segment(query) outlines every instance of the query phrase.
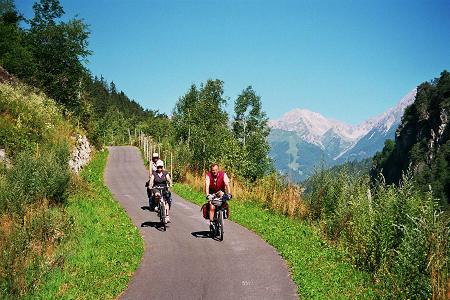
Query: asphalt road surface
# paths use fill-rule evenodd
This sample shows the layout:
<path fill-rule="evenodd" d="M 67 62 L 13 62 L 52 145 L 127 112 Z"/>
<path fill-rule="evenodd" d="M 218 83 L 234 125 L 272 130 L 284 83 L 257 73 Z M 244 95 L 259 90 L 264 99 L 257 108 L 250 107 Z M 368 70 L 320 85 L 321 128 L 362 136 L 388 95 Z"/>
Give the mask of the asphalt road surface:
<path fill-rule="evenodd" d="M 224 241 L 220 242 L 207 237 L 210 222 L 203 219 L 199 207 L 173 194 L 174 201 L 170 215 L 172 223 L 168 224 L 167 232 L 163 232 L 158 225 L 159 219 L 155 213 L 145 209 L 148 204 L 145 185 L 148 175 L 137 147 L 111 147 L 105 174 L 105 182 L 115 197 L 125 209 L 145 241 L 145 250 L 143 258 L 126 291 L 121 295 L 121 299 L 276 299 L 297 299 L 296 287 L 289 274 L 286 264 L 276 251 L 253 233 L 233 222 L 225 220 L 224 229 Z"/>

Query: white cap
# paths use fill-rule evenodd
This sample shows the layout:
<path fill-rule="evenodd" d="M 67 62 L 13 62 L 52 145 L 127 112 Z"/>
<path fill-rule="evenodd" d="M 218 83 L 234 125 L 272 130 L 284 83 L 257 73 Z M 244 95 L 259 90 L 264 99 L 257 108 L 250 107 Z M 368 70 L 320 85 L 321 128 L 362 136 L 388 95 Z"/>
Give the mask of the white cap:
<path fill-rule="evenodd" d="M 152 157 L 155 158 L 155 157 L 158 158 L 159 156 L 159 154 L 155 152 L 156 153 L 153 153 Z"/>
<path fill-rule="evenodd" d="M 164 164 L 162 160 L 158 160 L 156 163 L 156 167 L 164 167 Z"/>

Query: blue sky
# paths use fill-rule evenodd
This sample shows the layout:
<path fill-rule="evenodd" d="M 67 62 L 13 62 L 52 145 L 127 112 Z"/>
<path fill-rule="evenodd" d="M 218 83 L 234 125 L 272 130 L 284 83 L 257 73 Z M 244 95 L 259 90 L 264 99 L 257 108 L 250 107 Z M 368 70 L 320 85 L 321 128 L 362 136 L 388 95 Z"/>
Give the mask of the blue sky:
<path fill-rule="evenodd" d="M 383 1 L 271 1 L 233 0 L 208 1 L 192 0 L 176 1 L 62 0 L 67 17 L 80 16 L 91 27 L 90 48 L 93 52 L 88 66 L 94 75 L 103 75 L 108 81 L 113 80 L 119 88 L 146 108 L 159 110 L 170 114 L 177 99 L 185 93 L 191 84 L 217 78 L 225 81 L 225 96 L 229 97 L 228 111 L 232 111 L 233 101 L 246 86 L 251 85 L 262 98 L 263 107 L 270 118 L 277 118 L 293 108 L 307 108 L 331 118 L 355 124 L 394 106 L 399 99 L 418 84 L 438 76 L 443 69 L 450 70 L 450 0 L 416 1 L 399 0 Z M 28 17 L 32 15 L 32 1 L 16 0 L 17 8 Z"/>

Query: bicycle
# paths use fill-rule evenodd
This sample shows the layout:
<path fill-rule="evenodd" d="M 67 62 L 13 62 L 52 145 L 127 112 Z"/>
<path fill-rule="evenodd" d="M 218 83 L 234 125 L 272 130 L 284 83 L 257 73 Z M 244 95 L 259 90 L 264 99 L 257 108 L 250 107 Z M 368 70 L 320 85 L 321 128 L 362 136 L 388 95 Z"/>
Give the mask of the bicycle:
<path fill-rule="evenodd" d="M 224 226 L 223 222 L 225 210 L 226 210 L 224 206 L 225 202 L 221 198 L 215 197 L 210 203 L 214 205 L 215 209 L 213 221 L 211 222 L 210 229 L 210 234 L 213 239 L 217 237 L 219 241 L 223 241 L 224 235 Z"/>
<path fill-rule="evenodd" d="M 162 226 L 164 231 L 166 231 L 166 227 L 167 221 L 166 223 L 166 218 L 168 214 L 168 209 L 169 211 L 167 200 L 164 192 L 168 191 L 167 190 L 167 187 L 158 186 L 153 188 L 153 189 L 158 191 L 155 195 L 155 200 L 160 199 L 157 201 L 158 215 L 160 219 L 161 226 Z"/>

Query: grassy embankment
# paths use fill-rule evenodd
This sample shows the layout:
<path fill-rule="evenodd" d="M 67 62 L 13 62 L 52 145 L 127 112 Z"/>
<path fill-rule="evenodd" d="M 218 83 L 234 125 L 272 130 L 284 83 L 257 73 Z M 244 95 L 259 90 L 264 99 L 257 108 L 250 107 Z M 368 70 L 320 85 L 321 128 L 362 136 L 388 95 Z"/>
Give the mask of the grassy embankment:
<path fill-rule="evenodd" d="M 53 299 L 57 298 L 82 299 L 114 298 L 126 288 L 129 279 L 141 259 L 143 251 L 143 242 L 133 224 L 105 186 L 102 179 L 107 153 L 98 153 L 88 166 L 83 170 L 80 176 L 70 174 L 68 163 L 75 135 L 85 134 L 63 115 L 61 109 L 54 101 L 35 89 L 21 84 L 0 84 L 0 147 L 5 149 L 7 160 L 0 160 L 0 299 Z"/>
<path fill-rule="evenodd" d="M 69 218 L 73 221 L 73 228 L 67 241 L 59 250 L 65 258 L 64 268 L 55 270 L 50 273 L 44 284 L 33 297 L 37 297 L 45 299 L 56 298 L 79 299 L 112 299 L 116 297 L 126 288 L 129 280 L 140 262 L 143 252 L 143 242 L 136 228 L 110 192 L 103 182 L 103 173 L 106 163 L 107 151 L 103 152 L 98 152 L 93 160 L 81 173 L 82 179 L 86 181 L 87 185 L 69 198 L 66 210 Z"/>
<path fill-rule="evenodd" d="M 289 265 L 293 279 L 297 285 L 300 297 L 306 299 L 373 299 L 375 295 L 372 290 L 369 275 L 356 270 L 351 264 L 344 261 L 345 254 L 340 252 L 336 249 L 329 247 L 321 238 L 319 233 L 302 222 L 268 210 L 262 204 L 251 201 L 231 201 L 231 220 L 240 224 L 260 235 L 266 242 L 275 247 Z M 174 191 L 183 198 L 199 205 L 205 202 L 204 195 L 186 184 L 175 184 Z"/>

